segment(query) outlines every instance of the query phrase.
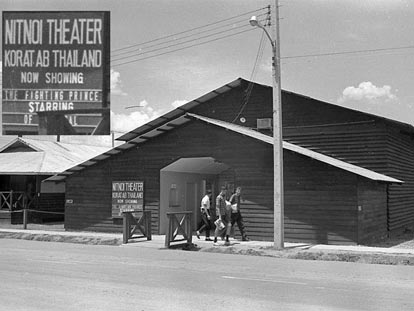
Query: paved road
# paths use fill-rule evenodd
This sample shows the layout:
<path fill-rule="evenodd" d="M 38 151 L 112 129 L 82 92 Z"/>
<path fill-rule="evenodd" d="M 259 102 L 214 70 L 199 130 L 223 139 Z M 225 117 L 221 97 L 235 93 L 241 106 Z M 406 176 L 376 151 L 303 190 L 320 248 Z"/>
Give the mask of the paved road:
<path fill-rule="evenodd" d="M 333 262 L 290 260 L 262 257 L 152 249 L 133 246 L 98 246 L 74 244 L 0 239 L 0 310 L 189 310 L 362 310 L 414 310 L 414 268 L 407 266 L 391 266 Z"/>

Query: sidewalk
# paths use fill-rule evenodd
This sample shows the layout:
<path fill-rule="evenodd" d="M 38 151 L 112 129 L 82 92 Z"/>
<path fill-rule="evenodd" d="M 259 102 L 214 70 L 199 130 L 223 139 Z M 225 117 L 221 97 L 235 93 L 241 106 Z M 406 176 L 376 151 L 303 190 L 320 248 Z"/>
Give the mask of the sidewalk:
<path fill-rule="evenodd" d="M 190 247 L 177 246 L 170 249 L 182 249 L 190 251 L 211 252 L 244 255 L 266 256 L 270 257 L 315 260 L 344 261 L 365 263 L 414 265 L 414 249 L 391 247 L 377 247 L 332 245 L 293 243 L 284 242 L 284 250 L 277 250 L 273 248 L 273 242 L 253 241 L 242 242 L 234 239 L 230 239 L 231 246 L 224 246 L 224 241 L 219 241 L 219 246 L 214 246 L 213 242 L 203 240 L 193 236 L 193 245 Z M 43 241 L 76 243 L 96 245 L 111 245 L 125 247 L 137 247 L 161 249 L 165 249 L 165 235 L 153 235 L 149 242 L 146 238 L 132 239 L 126 244 L 122 244 L 122 233 L 112 233 L 82 232 L 64 231 L 63 226 L 47 227 L 43 228 L 39 225 L 36 229 L 30 228 L 26 230 L 23 229 L 5 228 L 0 229 L 0 238 L 9 238 Z"/>

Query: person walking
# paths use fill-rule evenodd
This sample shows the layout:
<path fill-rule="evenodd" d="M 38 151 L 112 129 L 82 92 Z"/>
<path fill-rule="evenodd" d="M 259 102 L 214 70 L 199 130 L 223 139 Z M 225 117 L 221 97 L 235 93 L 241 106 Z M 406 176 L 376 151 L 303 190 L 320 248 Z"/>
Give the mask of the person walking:
<path fill-rule="evenodd" d="M 201 221 L 198 229 L 196 232 L 197 238 L 200 239 L 201 232 L 202 233 L 205 229 L 205 240 L 208 241 L 212 241 L 210 238 L 211 222 L 211 218 L 210 209 L 212 192 L 211 190 L 207 190 L 205 196 L 202 198 L 201 203 L 201 216 L 202 220 Z"/>
<path fill-rule="evenodd" d="M 223 230 L 226 230 L 225 243 L 226 246 L 230 245 L 229 238 L 230 231 L 231 227 L 231 222 L 230 215 L 226 208 L 226 201 L 225 196 L 227 191 L 225 186 L 222 186 L 219 194 L 216 199 L 216 213 L 217 219 L 215 223 L 216 227 L 214 235 L 214 245 L 216 246 L 218 245 L 217 240 L 217 238 Z M 224 226 L 220 229 L 220 222 L 222 222 Z"/>
<path fill-rule="evenodd" d="M 236 222 L 237 224 L 239 229 L 242 237 L 242 241 L 249 241 L 249 238 L 247 237 L 242 215 L 240 210 L 241 192 L 242 188 L 241 187 L 237 187 L 235 193 L 230 197 L 231 209 L 231 225 L 230 229 Z"/>

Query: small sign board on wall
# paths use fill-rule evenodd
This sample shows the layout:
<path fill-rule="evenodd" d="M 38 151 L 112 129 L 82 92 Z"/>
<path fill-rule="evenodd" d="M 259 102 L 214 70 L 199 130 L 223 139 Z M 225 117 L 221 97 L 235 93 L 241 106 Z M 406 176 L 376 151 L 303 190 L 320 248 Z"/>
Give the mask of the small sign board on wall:
<path fill-rule="evenodd" d="M 121 217 L 123 212 L 138 212 L 143 211 L 144 197 L 144 181 L 112 181 L 112 217 Z"/>

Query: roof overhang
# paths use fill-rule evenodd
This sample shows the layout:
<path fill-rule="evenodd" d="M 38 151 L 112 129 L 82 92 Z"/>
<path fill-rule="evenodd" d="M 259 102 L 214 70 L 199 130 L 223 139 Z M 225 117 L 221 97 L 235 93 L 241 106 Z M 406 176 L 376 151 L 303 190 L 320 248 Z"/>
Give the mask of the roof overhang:
<path fill-rule="evenodd" d="M 232 131 L 239 134 L 273 145 L 273 137 L 261 133 L 246 127 L 190 113 L 186 113 L 177 117 L 177 118 L 168 122 L 160 124 L 137 136 L 130 141 L 114 148 L 100 155 L 49 178 L 46 180 L 62 181 L 67 177 L 74 173 L 78 172 L 98 162 L 129 149 L 136 147 L 145 142 L 166 132 L 174 129 L 193 120 L 197 120 Z M 291 151 L 316 160 L 360 176 L 376 181 L 390 183 L 402 184 L 403 181 L 351 164 L 320 153 L 308 149 L 285 141 L 283 141 L 283 149 Z"/>
<path fill-rule="evenodd" d="M 157 128 L 162 125 L 170 122 L 184 115 L 189 111 L 201 104 L 209 101 L 216 97 L 229 91 L 240 86 L 243 80 L 241 77 L 208 93 L 198 98 L 176 108 L 168 112 L 162 116 L 155 119 L 117 138 L 117 140 L 125 141 L 129 141 L 134 140 L 145 133 L 149 132 L 153 130 L 153 128 Z"/>

